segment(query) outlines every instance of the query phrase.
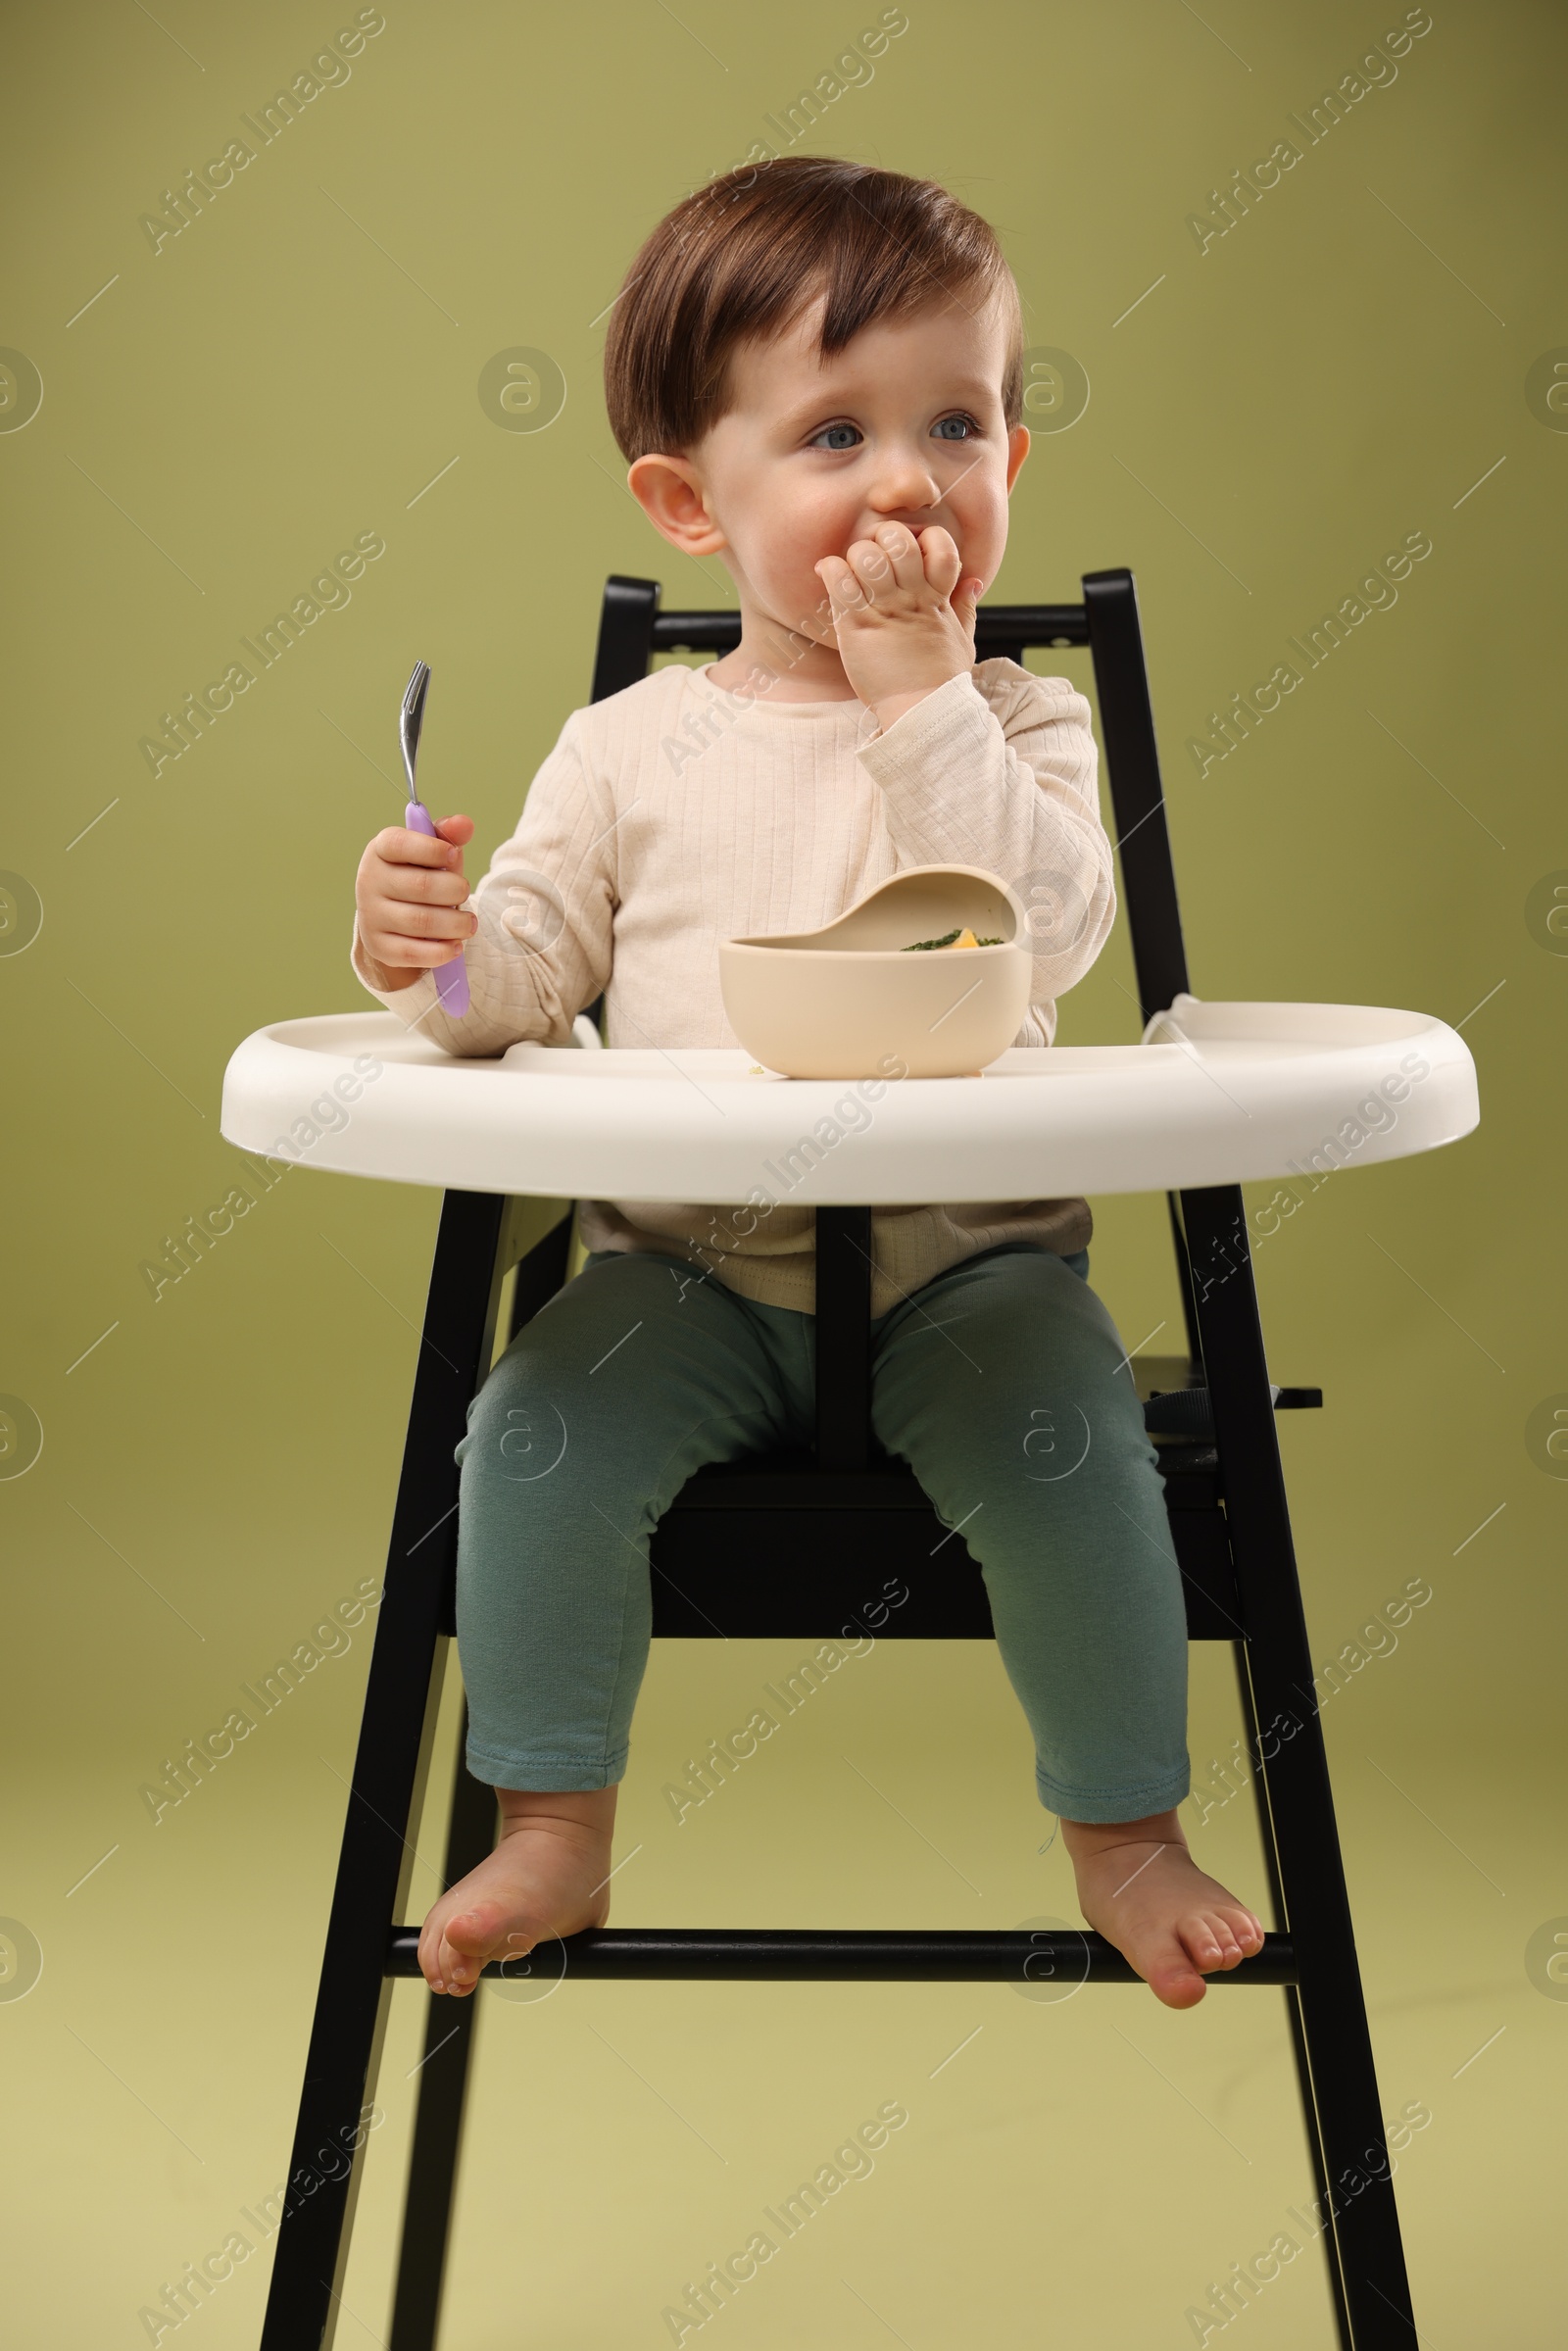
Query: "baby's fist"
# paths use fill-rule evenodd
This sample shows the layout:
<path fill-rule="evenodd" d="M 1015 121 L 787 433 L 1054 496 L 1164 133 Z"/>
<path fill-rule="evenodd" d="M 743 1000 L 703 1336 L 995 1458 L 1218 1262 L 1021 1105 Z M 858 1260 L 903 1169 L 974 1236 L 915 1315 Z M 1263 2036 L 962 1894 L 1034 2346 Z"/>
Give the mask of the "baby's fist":
<path fill-rule="evenodd" d="M 960 554 L 951 533 L 939 524 L 924 525 L 919 534 L 904 523 L 890 520 L 877 524 L 870 536 L 852 541 L 844 557 L 823 557 L 814 567 L 826 588 L 839 651 L 850 683 L 886 731 L 906 709 L 974 663 L 974 609 L 984 581 L 964 573 Z"/>

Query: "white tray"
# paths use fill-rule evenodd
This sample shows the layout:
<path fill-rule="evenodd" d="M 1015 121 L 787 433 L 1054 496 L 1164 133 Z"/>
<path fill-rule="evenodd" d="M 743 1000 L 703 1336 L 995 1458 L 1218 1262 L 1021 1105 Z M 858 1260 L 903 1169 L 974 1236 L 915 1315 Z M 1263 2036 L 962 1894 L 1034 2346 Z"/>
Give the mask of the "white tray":
<path fill-rule="evenodd" d="M 967 1202 L 1175 1189 L 1283 1176 L 1314 1164 L 1359 1166 L 1432 1150 L 1471 1132 L 1480 1118 L 1474 1062 L 1461 1038 L 1444 1023 L 1408 1010 L 1328 1004 L 1204 1003 L 1184 995 L 1137 1046 L 1007 1050 L 978 1077 L 892 1081 L 876 1096 L 865 1082 L 793 1080 L 757 1070 L 745 1051 L 550 1048 L 520 1043 L 496 1059 L 453 1059 L 386 1010 L 290 1020 L 257 1031 L 236 1050 L 224 1075 L 220 1131 L 248 1151 L 364 1177 L 502 1194 L 741 1204 L 756 1187 L 804 1204 Z"/>

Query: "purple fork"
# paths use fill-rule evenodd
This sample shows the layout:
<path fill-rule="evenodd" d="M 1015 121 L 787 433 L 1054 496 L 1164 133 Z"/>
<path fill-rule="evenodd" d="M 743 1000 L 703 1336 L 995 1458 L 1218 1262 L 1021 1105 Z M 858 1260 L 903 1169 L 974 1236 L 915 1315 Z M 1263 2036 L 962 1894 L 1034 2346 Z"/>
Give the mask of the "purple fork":
<path fill-rule="evenodd" d="M 408 828 L 434 838 L 437 827 L 416 792 L 416 768 L 430 670 L 421 661 L 416 666 L 403 699 L 400 725 L 402 755 L 408 780 L 409 804 L 405 819 Z M 465 959 L 461 954 L 434 969 L 438 998 L 449 1017 L 460 1018 L 468 1013 L 470 997 Z"/>

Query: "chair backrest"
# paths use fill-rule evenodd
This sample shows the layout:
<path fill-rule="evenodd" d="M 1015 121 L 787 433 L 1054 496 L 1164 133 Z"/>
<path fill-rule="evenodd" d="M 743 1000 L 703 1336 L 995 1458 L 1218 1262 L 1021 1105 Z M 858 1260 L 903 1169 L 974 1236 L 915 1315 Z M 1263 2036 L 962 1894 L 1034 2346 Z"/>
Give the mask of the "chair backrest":
<path fill-rule="evenodd" d="M 1134 577 L 1122 567 L 1084 575 L 1082 604 L 980 607 L 976 614 L 976 659 L 1008 658 L 1021 665 L 1026 649 L 1088 645 L 1091 652 L 1121 876 L 1121 902 L 1129 927 L 1143 1018 L 1163 1010 L 1188 987 L 1186 959 Z M 606 584 L 591 698 L 595 703 L 641 680 L 657 653 L 709 652 L 719 658 L 739 645 L 741 622 L 737 611 L 661 612 L 658 582 L 612 574 Z M 858 1404 L 868 1373 L 857 1339 L 865 1322 L 869 1286 L 864 1244 L 851 1220 L 869 1216 L 869 1210 L 818 1211 L 818 1364 L 831 1363 Z M 1175 1197 L 1169 1200 L 1171 1231 L 1184 1305 L 1192 1377 L 1202 1375 L 1189 1260 Z M 864 1458 L 863 1441 L 854 1436 L 852 1457 Z M 835 1335 L 831 1349 L 821 1344 L 830 1321 Z M 603 997 L 587 1009 L 599 1019 Z M 827 1247 L 824 1225 L 832 1225 L 833 1247 Z"/>

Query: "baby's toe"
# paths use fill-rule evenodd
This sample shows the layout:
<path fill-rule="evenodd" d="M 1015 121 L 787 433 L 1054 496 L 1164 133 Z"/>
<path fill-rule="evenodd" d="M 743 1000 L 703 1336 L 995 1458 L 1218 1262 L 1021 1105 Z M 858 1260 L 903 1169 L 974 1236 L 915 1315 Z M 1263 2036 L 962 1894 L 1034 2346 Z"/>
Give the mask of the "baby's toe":
<path fill-rule="evenodd" d="M 444 1988 L 440 1969 L 441 1933 L 433 1912 L 424 1923 L 417 1947 L 417 1963 L 427 1984 L 433 1992 Z"/>
<path fill-rule="evenodd" d="M 1262 1926 L 1252 1913 L 1237 1908 L 1224 1914 L 1232 1933 L 1244 1955 L 1255 1955 L 1263 1946 L 1264 1935 Z"/>
<path fill-rule="evenodd" d="M 460 1996 L 469 1993 L 474 1989 L 482 1970 L 483 1961 L 456 1949 L 443 1939 L 441 1950 L 442 1988 L 449 1993 Z"/>
<path fill-rule="evenodd" d="M 1227 1950 L 1236 1959 L 1240 1954 L 1220 1922 L 1209 1914 L 1195 1913 L 1181 1920 L 1176 1931 L 1179 1941 L 1193 1964 L 1200 1971 L 1210 1972 L 1227 1964 Z"/>
<path fill-rule="evenodd" d="M 1205 1996 L 1206 1987 L 1182 1940 L 1173 1935 L 1157 1943 L 1146 1956 L 1141 1970 L 1153 1992 L 1165 2004 L 1180 2010 L 1195 2005 Z"/>
<path fill-rule="evenodd" d="M 495 1905 L 479 1904 L 449 1917 L 442 1926 L 438 1964 L 446 1988 L 461 1992 L 472 1989 L 503 1933 L 505 1921 Z"/>
<path fill-rule="evenodd" d="M 505 1929 L 506 1919 L 498 1904 L 485 1902 L 475 1904 L 449 1917 L 443 1924 L 445 1954 L 466 1967 L 473 1963 L 481 1964 L 490 1957 Z"/>
<path fill-rule="evenodd" d="M 1214 1935 L 1220 1950 L 1220 1968 L 1228 1970 L 1241 1964 L 1245 1952 L 1229 1921 L 1222 1916 L 1216 1916 L 1212 1922 Z"/>

